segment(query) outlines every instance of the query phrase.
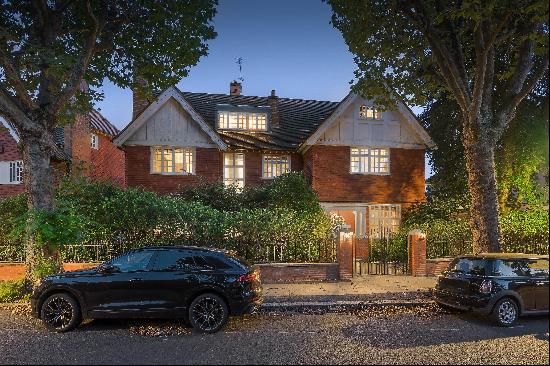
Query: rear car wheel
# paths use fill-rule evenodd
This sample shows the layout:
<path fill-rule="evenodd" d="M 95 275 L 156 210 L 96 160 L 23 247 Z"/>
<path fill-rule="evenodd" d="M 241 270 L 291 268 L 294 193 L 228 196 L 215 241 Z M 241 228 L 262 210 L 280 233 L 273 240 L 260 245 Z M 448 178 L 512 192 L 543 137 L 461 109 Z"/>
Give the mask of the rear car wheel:
<path fill-rule="evenodd" d="M 77 327 L 81 322 L 81 314 L 79 306 L 76 300 L 71 296 L 65 293 L 58 293 L 50 296 L 44 301 L 41 307 L 41 318 L 46 327 L 50 330 L 56 332 L 67 332 Z"/>
<path fill-rule="evenodd" d="M 210 293 L 200 295 L 194 299 L 189 308 L 189 319 L 193 327 L 199 331 L 205 333 L 214 333 L 221 329 L 226 323 L 229 316 L 227 304 L 225 302 L 220 296 Z"/>
<path fill-rule="evenodd" d="M 497 302 L 495 306 L 491 315 L 494 322 L 500 326 L 509 327 L 513 325 L 517 320 L 519 315 L 519 311 L 517 305 L 512 299 L 508 298 L 503 298 Z"/>

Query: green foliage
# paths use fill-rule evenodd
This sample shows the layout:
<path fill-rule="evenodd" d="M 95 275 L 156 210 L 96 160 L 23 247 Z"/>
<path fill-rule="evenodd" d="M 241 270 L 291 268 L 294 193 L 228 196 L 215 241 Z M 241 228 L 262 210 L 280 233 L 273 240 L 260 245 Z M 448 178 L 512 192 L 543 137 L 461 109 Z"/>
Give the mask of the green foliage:
<path fill-rule="evenodd" d="M 30 295 L 27 291 L 25 285 L 25 280 L 12 280 L 10 281 L 0 281 L 0 302 L 11 302 L 19 300 L 27 300 Z"/>
<path fill-rule="evenodd" d="M 27 196 L 24 194 L 20 194 L 0 199 L 0 257 L 5 258 L 12 258 L 21 260 L 23 257 L 24 248 L 23 247 L 23 237 L 14 237 L 13 234 L 17 225 L 15 218 L 23 216 L 27 211 Z"/>
<path fill-rule="evenodd" d="M 288 174 L 258 188 L 240 191 L 217 184 L 203 184 L 174 196 L 164 196 L 134 188 L 123 189 L 108 183 L 90 181 L 86 179 L 64 180 L 56 190 L 56 210 L 50 215 L 38 214 L 33 221 L 38 243 L 56 244 L 65 260 L 91 261 L 97 254 L 85 244 L 98 244 L 99 259 L 103 260 L 132 248 L 147 245 L 191 245 L 226 248 L 254 262 L 275 261 L 332 261 L 334 253 L 331 249 L 336 238 L 334 233 L 342 223 L 328 216 L 321 208 L 314 193 L 308 188 L 305 179 L 300 174 Z M 5 220 L 19 222 L 22 231 L 28 214 L 7 216 Z M 63 248 L 67 244 L 84 244 L 79 247 Z M 51 269 L 45 261 L 45 272 Z M 276 198 L 278 194 L 282 195 L 280 202 Z M 252 195 L 261 199 L 251 200 Z"/>
<path fill-rule="evenodd" d="M 468 218 L 466 214 L 456 214 L 451 204 L 437 202 L 433 204 L 422 204 L 414 207 L 405 213 L 399 232 L 392 240 L 393 250 L 397 252 L 401 250 L 402 256 L 406 251 L 406 247 L 402 244 L 406 243 L 408 231 L 415 229 L 421 229 L 427 236 L 427 258 L 432 258 L 471 253 L 472 249 L 471 242 L 471 234 L 468 224 Z M 501 246 L 502 252 L 517 252 L 547 254 L 549 242 L 548 235 L 549 229 L 548 212 L 542 209 L 532 210 L 515 210 L 500 216 L 502 235 Z"/>
<path fill-rule="evenodd" d="M 500 208 L 502 212 L 518 209 L 524 204 L 531 206 L 539 206 L 548 202 L 548 118 L 544 116 L 544 109 L 547 99 L 533 94 L 523 102 L 498 146 L 495 152 L 496 169 Z M 451 200 L 459 207 L 468 207 L 469 203 L 468 185 L 463 146 L 461 139 L 461 119 L 456 104 L 445 97 L 438 100 L 430 102 L 421 117 L 422 122 L 439 148 L 428 153 L 434 175 L 429 178 L 429 197 L 434 200 Z M 543 179 L 538 178 L 541 174 Z"/>

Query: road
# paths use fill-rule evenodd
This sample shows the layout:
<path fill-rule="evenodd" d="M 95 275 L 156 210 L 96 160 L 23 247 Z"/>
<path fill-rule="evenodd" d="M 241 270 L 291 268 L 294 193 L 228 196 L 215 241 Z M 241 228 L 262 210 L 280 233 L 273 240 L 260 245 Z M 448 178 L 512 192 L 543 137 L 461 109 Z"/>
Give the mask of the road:
<path fill-rule="evenodd" d="M 0 310 L 0 364 L 254 364 L 503 364 L 549 364 L 549 330 L 548 317 L 522 318 L 516 327 L 507 329 L 496 327 L 484 320 L 467 314 L 454 314 L 437 311 L 429 307 L 414 309 L 365 310 L 360 312 L 304 314 L 290 313 L 268 313 L 232 319 L 222 332 L 211 335 L 197 334 L 178 322 L 132 321 L 93 321 L 85 323 L 75 331 L 64 334 L 49 334 L 39 323 L 23 316 L 13 315 L 8 310 Z"/>

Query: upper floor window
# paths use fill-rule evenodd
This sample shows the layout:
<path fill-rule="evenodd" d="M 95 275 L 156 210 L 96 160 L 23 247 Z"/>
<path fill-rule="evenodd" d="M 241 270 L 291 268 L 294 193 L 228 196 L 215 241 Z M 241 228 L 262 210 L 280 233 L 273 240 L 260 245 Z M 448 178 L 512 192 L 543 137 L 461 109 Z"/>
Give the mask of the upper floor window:
<path fill-rule="evenodd" d="M 390 174 L 390 152 L 388 148 L 376 148 L 356 147 L 352 147 L 351 150 L 350 169 L 351 173 L 378 174 Z"/>
<path fill-rule="evenodd" d="M 244 153 L 224 153 L 224 161 L 223 180 L 225 185 L 234 185 L 239 188 L 244 188 Z"/>
<path fill-rule="evenodd" d="M 173 147 L 152 147 L 151 168 L 151 173 L 172 175 L 177 174 L 195 174 L 195 150 L 191 148 Z"/>
<path fill-rule="evenodd" d="M 365 105 L 361 105 L 359 109 L 359 117 L 363 119 L 381 119 L 382 117 L 382 112 L 379 110 L 373 107 L 368 107 Z"/>
<path fill-rule="evenodd" d="M 263 155 L 263 160 L 262 164 L 263 168 L 263 172 L 262 177 L 267 179 L 271 178 L 275 178 L 279 176 L 290 171 L 290 156 Z"/>
<path fill-rule="evenodd" d="M 235 111 L 218 111 L 218 128 L 221 129 L 244 130 L 259 131 L 265 131 L 267 128 L 267 114 L 265 113 L 237 112 Z"/>
<path fill-rule="evenodd" d="M 98 149 L 99 141 L 98 135 L 92 133 L 91 136 L 91 148 L 96 149 Z"/>

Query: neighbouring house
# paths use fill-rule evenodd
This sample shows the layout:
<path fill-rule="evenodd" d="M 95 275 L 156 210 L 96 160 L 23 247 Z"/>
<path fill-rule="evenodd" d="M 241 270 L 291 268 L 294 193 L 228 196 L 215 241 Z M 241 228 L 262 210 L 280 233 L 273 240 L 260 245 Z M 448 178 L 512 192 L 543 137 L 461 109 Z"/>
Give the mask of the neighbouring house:
<path fill-rule="evenodd" d="M 92 110 L 86 114 L 77 116 L 73 124 L 54 128 L 54 139 L 56 146 L 52 158 L 52 165 L 56 171 L 58 177 L 66 173 L 79 174 L 98 180 L 107 180 L 112 181 L 119 185 L 125 186 L 124 152 L 113 144 L 112 139 L 120 131 L 106 119 L 96 110 Z M 22 154 L 19 148 L 19 137 L 17 131 L 9 121 L 0 117 L 0 197 L 21 193 L 25 190 L 23 182 L 24 170 Z"/>
<path fill-rule="evenodd" d="M 125 151 L 126 184 L 162 193 L 176 192 L 182 186 L 196 184 L 198 175 L 212 182 L 218 180 L 241 187 L 261 184 L 289 171 L 303 171 L 317 193 L 325 210 L 339 214 L 346 220 L 357 236 L 376 238 L 396 230 L 400 223 L 402 210 L 415 203 L 425 201 L 425 149 L 435 147 L 433 142 L 409 108 L 400 102 L 395 110 L 380 111 L 372 102 L 352 93 L 339 102 L 294 99 L 278 97 L 273 89 L 268 97 L 242 95 L 242 85 L 234 81 L 230 85 L 230 95 L 185 92 L 171 86 L 151 100 L 144 99 L 134 92 L 133 105 L 133 119 L 112 141 Z"/>

